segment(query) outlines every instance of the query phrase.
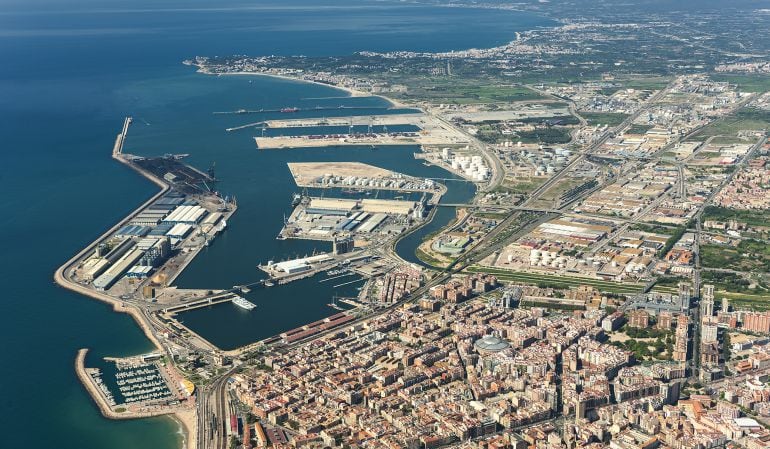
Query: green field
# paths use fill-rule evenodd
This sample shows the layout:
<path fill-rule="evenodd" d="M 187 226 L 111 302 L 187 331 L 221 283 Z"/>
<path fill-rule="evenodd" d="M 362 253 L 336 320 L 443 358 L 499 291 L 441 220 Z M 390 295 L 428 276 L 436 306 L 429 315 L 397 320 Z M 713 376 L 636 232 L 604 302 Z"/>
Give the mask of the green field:
<path fill-rule="evenodd" d="M 770 91 L 770 75 L 751 75 L 729 74 L 715 74 L 710 76 L 714 81 L 723 82 L 728 82 L 732 84 L 737 85 L 739 90 L 746 92 L 765 92 Z"/>
<path fill-rule="evenodd" d="M 650 290 L 653 292 L 668 294 L 678 294 L 678 289 L 677 287 L 667 286 L 660 286 L 656 285 Z"/>
<path fill-rule="evenodd" d="M 759 311 L 770 310 L 770 294 L 753 294 L 729 292 L 727 291 L 717 289 L 715 292 L 715 296 L 721 300 L 722 296 L 728 298 L 731 305 L 734 309 L 749 310 L 755 310 Z"/>
<path fill-rule="evenodd" d="M 622 123 L 628 116 L 627 114 L 617 113 L 608 113 L 586 112 L 579 112 L 580 115 L 587 120 L 589 126 L 602 125 L 606 125 L 612 127 L 616 126 Z"/>
<path fill-rule="evenodd" d="M 710 144 L 715 145 L 729 145 L 738 144 L 755 143 L 748 139 L 744 138 L 740 138 L 736 136 L 715 136 L 710 142 Z"/>
<path fill-rule="evenodd" d="M 651 290 L 655 292 L 674 294 L 678 294 L 678 284 L 681 282 L 690 282 L 687 278 L 675 276 L 665 276 L 658 278 L 656 283 Z"/>
<path fill-rule="evenodd" d="M 757 227 L 770 227 L 770 211 L 762 210 L 742 210 L 713 206 L 709 206 L 704 210 L 703 217 L 703 221 L 712 220 L 724 222 L 731 220 L 745 223 L 750 226 Z"/>
<path fill-rule="evenodd" d="M 532 100 L 539 100 L 544 99 L 540 94 L 528 88 L 520 86 L 483 85 L 443 84 L 428 85 L 416 87 L 410 90 L 410 95 L 425 101 L 433 103 L 462 104 L 508 102 Z"/>
<path fill-rule="evenodd" d="M 416 257 L 423 262 L 433 267 L 441 269 L 451 262 L 444 262 L 437 259 L 428 254 L 418 247 L 415 252 Z"/>
<path fill-rule="evenodd" d="M 625 134 L 644 134 L 649 130 L 653 128 L 653 126 L 651 125 L 645 125 L 633 124 L 626 130 Z"/>
<path fill-rule="evenodd" d="M 534 190 L 542 184 L 546 180 L 539 178 L 515 179 L 506 178 L 501 186 L 497 187 L 494 191 L 496 192 L 520 194 L 525 194 Z"/>
<path fill-rule="evenodd" d="M 702 141 L 714 136 L 735 136 L 739 131 L 746 130 L 767 130 L 770 126 L 770 111 L 766 111 L 752 108 L 744 108 L 731 115 L 718 120 L 708 125 L 691 138 L 691 140 Z"/>
<path fill-rule="evenodd" d="M 645 285 L 637 283 L 623 283 L 571 276 L 554 275 L 513 271 L 509 270 L 476 266 L 471 266 L 466 270 L 470 272 L 481 272 L 491 274 L 497 277 L 500 281 L 514 282 L 518 282 L 535 285 L 542 284 L 546 284 L 550 286 L 568 288 L 583 285 L 588 285 L 594 287 L 602 292 L 621 294 L 632 294 L 640 292 Z"/>
<path fill-rule="evenodd" d="M 562 144 L 571 142 L 570 128 L 561 126 L 540 127 L 532 131 L 520 131 L 515 134 L 509 135 L 503 135 L 498 126 L 493 124 L 484 124 L 479 127 L 478 138 L 483 141 L 494 144 L 506 141 L 520 141 L 526 144 L 532 143 L 555 144 Z"/>
<path fill-rule="evenodd" d="M 735 247 L 731 247 L 720 245 L 701 245 L 701 260 L 704 267 L 711 268 L 728 268 L 739 271 L 749 271 L 766 272 L 770 271 L 770 246 L 763 242 L 758 240 L 744 239 Z"/>
<path fill-rule="evenodd" d="M 640 90 L 659 90 L 665 88 L 668 84 L 670 80 L 667 78 L 656 77 L 652 78 L 638 78 L 622 80 L 616 80 L 615 82 L 623 85 L 623 88 L 628 88 Z"/>
<path fill-rule="evenodd" d="M 702 282 L 705 284 L 713 284 L 715 287 L 715 296 L 720 299 L 724 297 L 728 298 L 733 307 L 742 309 L 765 310 L 770 309 L 770 288 L 763 279 L 763 275 L 752 275 L 748 276 L 727 272 L 702 271 Z"/>

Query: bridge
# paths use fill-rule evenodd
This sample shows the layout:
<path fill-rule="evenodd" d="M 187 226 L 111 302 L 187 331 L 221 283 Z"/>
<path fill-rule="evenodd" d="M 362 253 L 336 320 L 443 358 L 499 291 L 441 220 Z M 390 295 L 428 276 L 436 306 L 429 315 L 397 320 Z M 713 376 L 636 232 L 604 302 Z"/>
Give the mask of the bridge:
<path fill-rule="evenodd" d="M 491 205 L 479 204 L 457 203 L 440 203 L 435 206 L 442 207 L 454 207 L 474 209 L 488 209 L 490 210 L 495 209 L 507 211 L 523 211 L 549 213 L 563 213 L 564 211 L 557 209 L 547 208 L 543 208 L 521 205 Z"/>
<path fill-rule="evenodd" d="M 238 296 L 232 293 L 226 293 L 218 295 L 200 299 L 169 307 L 162 309 L 163 313 L 177 313 L 177 312 L 190 310 L 233 301 Z"/>
<path fill-rule="evenodd" d="M 468 179 L 457 177 L 458 178 L 438 177 L 426 177 L 423 179 L 427 179 L 435 181 L 446 181 L 463 182 L 472 183 L 474 182 Z"/>

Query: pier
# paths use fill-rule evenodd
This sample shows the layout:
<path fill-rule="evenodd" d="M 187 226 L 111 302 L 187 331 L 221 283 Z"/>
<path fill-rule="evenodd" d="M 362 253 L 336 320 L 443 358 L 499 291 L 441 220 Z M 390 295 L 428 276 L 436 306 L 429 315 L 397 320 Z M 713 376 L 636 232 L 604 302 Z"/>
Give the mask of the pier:
<path fill-rule="evenodd" d="M 99 370 L 94 368 L 87 368 L 85 365 L 85 359 L 89 349 L 83 348 L 77 351 L 75 362 L 75 367 L 76 375 L 95 403 L 103 416 L 110 419 L 130 419 L 143 418 L 173 414 L 177 416 L 183 424 L 189 431 L 190 420 L 188 414 L 193 411 L 179 407 L 164 407 L 156 406 L 151 409 L 137 410 L 130 409 L 123 407 L 116 407 L 115 402 L 104 383 L 101 380 L 101 374 Z M 194 441 L 194 436 L 189 437 Z"/>
<path fill-rule="evenodd" d="M 113 157 L 122 154 L 123 147 L 125 142 L 130 124 L 132 123 L 132 117 L 126 117 L 121 131 L 117 136 L 113 149 Z"/>
<path fill-rule="evenodd" d="M 224 114 L 229 115 L 254 114 L 261 113 L 291 113 L 313 111 L 353 110 L 388 110 L 394 108 L 388 107 L 351 106 L 346 106 L 333 107 L 324 107 L 304 108 L 288 107 L 276 109 L 263 109 L 255 110 L 243 109 L 232 111 L 216 111 L 212 114 L 220 115 Z"/>

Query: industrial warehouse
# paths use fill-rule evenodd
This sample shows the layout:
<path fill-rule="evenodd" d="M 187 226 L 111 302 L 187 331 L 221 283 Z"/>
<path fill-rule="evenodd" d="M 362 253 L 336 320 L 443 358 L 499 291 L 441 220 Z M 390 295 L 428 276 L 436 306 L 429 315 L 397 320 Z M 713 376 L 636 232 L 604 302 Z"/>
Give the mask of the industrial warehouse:
<path fill-rule="evenodd" d="M 228 203 L 218 198 L 208 206 L 211 210 L 204 207 L 197 200 L 176 191 L 170 191 L 137 213 L 113 234 L 98 244 L 95 250 L 80 263 L 74 271 L 74 279 L 99 291 L 108 292 L 121 296 L 134 294 L 144 282 L 156 272 L 183 247 L 189 244 L 193 248 L 205 247 L 211 238 L 225 226 L 224 214 L 228 212 Z M 175 273 L 166 273 L 158 280 L 165 284 L 175 277 L 181 270 L 177 269 Z"/>
<path fill-rule="evenodd" d="M 401 234 L 415 224 L 424 221 L 427 208 L 425 201 L 415 201 L 376 199 L 355 200 L 331 198 L 308 198 L 301 201 L 287 220 L 278 237 L 280 239 L 293 238 L 331 241 L 338 237 L 354 236 L 363 244 L 378 235 L 393 236 Z"/>

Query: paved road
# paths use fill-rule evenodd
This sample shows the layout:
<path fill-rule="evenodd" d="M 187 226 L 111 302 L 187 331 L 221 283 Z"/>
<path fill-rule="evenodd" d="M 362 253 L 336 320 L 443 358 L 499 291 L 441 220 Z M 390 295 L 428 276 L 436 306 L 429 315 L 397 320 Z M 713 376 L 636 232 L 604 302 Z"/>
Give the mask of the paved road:
<path fill-rule="evenodd" d="M 406 299 L 374 313 L 357 319 L 353 323 L 371 319 L 388 312 L 406 302 L 412 301 L 428 292 L 431 287 L 445 282 L 454 274 L 483 259 L 541 223 L 549 220 L 554 216 L 547 213 L 518 224 L 521 213 L 517 210 L 481 239 L 479 243 L 449 268 L 418 289 Z M 235 372 L 235 367 L 218 378 L 208 387 L 199 393 L 199 434 L 202 448 L 226 449 L 227 445 L 226 427 L 229 417 L 226 400 L 227 379 Z M 594 151 L 606 142 L 611 136 L 612 132 L 606 132 L 557 174 L 535 190 L 523 204 L 525 207 L 536 200 Z M 491 190 L 500 185 L 504 177 L 503 167 L 496 155 L 489 151 L 485 144 L 463 130 L 474 146 L 482 152 L 493 165 L 493 177 L 484 190 Z M 621 131 L 630 126 L 637 117 L 668 92 L 668 87 L 653 95 L 646 103 L 613 130 Z M 308 340 L 274 347 L 278 350 L 288 350 L 308 343 L 326 335 L 334 330 L 318 334 Z M 571 204 L 594 191 L 593 189 L 553 212 L 562 212 Z M 509 230 L 509 226 L 518 225 L 517 230 L 506 236 L 500 235 Z M 448 125 L 453 126 L 440 116 L 429 114 Z M 746 159 L 764 142 L 763 140 L 754 147 Z M 629 221 L 626 226 L 633 222 Z"/>

